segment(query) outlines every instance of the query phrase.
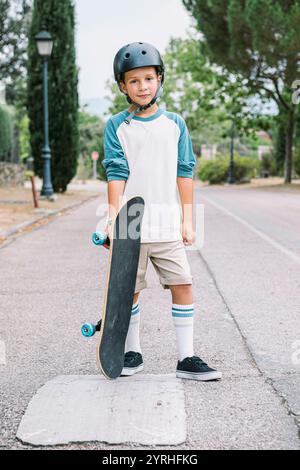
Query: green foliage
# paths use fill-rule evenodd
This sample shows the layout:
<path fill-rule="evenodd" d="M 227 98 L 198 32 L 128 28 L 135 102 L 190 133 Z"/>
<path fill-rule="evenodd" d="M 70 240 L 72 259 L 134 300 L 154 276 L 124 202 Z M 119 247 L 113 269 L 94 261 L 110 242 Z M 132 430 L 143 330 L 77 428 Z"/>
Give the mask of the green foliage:
<path fill-rule="evenodd" d="M 218 158 L 215 160 L 207 161 L 201 160 L 198 169 L 198 176 L 201 181 L 205 182 L 209 181 L 209 184 L 220 184 L 226 181 L 228 174 L 228 168 L 229 163 L 227 158 Z"/>
<path fill-rule="evenodd" d="M 289 123 L 285 130 L 286 135 L 285 140 L 288 144 L 285 149 L 285 181 L 289 183 L 291 176 L 292 148 L 295 106 L 292 99 L 294 91 L 292 85 L 298 77 L 300 44 L 300 0 L 285 1 L 281 0 L 249 0 L 245 1 L 235 0 L 183 0 L 183 3 L 196 20 L 197 28 L 204 36 L 207 46 L 208 54 L 212 62 L 226 68 L 230 72 L 241 75 L 246 88 L 253 94 L 258 94 L 262 100 L 269 99 L 274 100 L 285 115 L 285 121 Z"/>
<path fill-rule="evenodd" d="M 79 114 L 79 132 L 80 138 L 79 142 L 80 154 L 80 158 L 78 171 L 79 177 L 88 178 L 92 175 L 93 162 L 91 158 L 92 151 L 97 151 L 99 154 L 99 158 L 97 162 L 97 170 L 100 180 L 106 180 L 106 174 L 105 170 L 101 164 L 104 158 L 104 151 L 103 147 L 104 139 L 104 122 L 96 116 L 92 116 L 82 111 Z"/>
<path fill-rule="evenodd" d="M 298 177 L 300 178 L 300 147 L 296 147 L 294 157 L 294 170 Z"/>
<path fill-rule="evenodd" d="M 261 172 L 266 172 L 271 176 L 275 176 L 278 174 L 277 170 L 277 166 L 276 161 L 272 153 L 268 154 L 264 154 L 262 155 L 261 166 Z"/>
<path fill-rule="evenodd" d="M 279 122 L 277 128 L 275 138 L 275 144 L 274 157 L 276 164 L 276 168 L 277 174 L 282 175 L 283 173 L 285 156 L 286 140 L 286 123 L 284 122 Z"/>
<path fill-rule="evenodd" d="M 168 109 L 177 112 L 185 117 L 194 141 L 208 144 L 219 142 L 224 136 L 229 135 L 233 120 L 240 137 L 252 134 L 258 129 L 267 128 L 267 120 L 260 115 L 260 111 L 255 108 L 251 102 L 252 97 L 240 74 L 232 75 L 223 67 L 217 66 L 209 61 L 209 53 L 206 42 L 200 37 L 193 36 L 185 40 L 179 38 L 171 39 L 164 56 L 167 72 L 165 90 L 163 99 Z"/>
<path fill-rule="evenodd" d="M 266 80 L 270 83 L 273 79 L 284 78 L 291 84 L 297 77 L 297 58 L 299 51 L 300 17 L 300 0 L 285 1 L 281 0 L 249 0 L 241 2 L 240 0 L 205 0 L 183 0 L 184 5 L 197 21 L 198 30 L 203 33 L 207 41 L 209 54 L 213 62 L 223 65 L 230 71 L 241 73 L 254 85 L 263 87 Z M 286 78 L 282 72 L 287 72 Z M 251 77 L 248 72 L 254 73 Z"/>
<path fill-rule="evenodd" d="M 110 96 L 106 96 L 106 97 L 111 103 L 106 114 L 108 116 L 112 116 L 124 110 L 129 108 L 129 104 L 125 96 L 119 89 L 117 84 L 113 81 L 108 80 L 106 83 L 106 87 L 110 90 Z"/>
<path fill-rule="evenodd" d="M 27 25 L 30 8 L 30 1 L 26 0 L 1 0 L 0 5 L 0 80 L 7 84 L 11 84 L 24 73 L 26 65 L 27 29 Z M 11 103 L 10 99 L 7 100 Z"/>
<path fill-rule="evenodd" d="M 10 161 L 10 156 L 13 144 L 13 136 L 12 134 L 13 130 L 13 126 L 12 119 L 8 111 L 1 107 L 0 108 L 0 161 Z"/>
<path fill-rule="evenodd" d="M 299 177 L 300 177 L 300 106 L 297 106 L 296 111 L 296 119 L 295 138 L 295 146 L 294 165 L 294 170 Z"/>
<path fill-rule="evenodd" d="M 26 114 L 25 105 L 26 101 L 25 97 L 26 93 L 23 85 L 26 81 L 27 44 L 28 40 L 28 24 L 30 16 L 30 8 L 31 0 L 2 0 L 0 3 L 0 81 L 6 86 L 6 101 L 9 105 L 14 107 L 13 111 L 12 130 L 13 137 L 11 158 L 13 162 L 18 163 L 20 159 L 19 151 L 24 142 L 22 136 L 20 136 L 20 124 Z"/>
<path fill-rule="evenodd" d="M 214 160 L 209 161 L 201 160 L 198 169 L 198 175 L 200 180 L 204 182 L 208 181 L 210 185 L 211 184 L 221 184 L 226 182 L 228 177 L 230 158 L 227 156 L 220 156 Z M 252 158 L 246 157 L 242 157 L 234 156 L 234 169 L 235 177 L 237 182 L 241 182 L 248 179 L 254 178 L 259 170 L 260 166 L 260 162 Z"/>
<path fill-rule="evenodd" d="M 237 157 L 235 160 L 235 176 L 237 181 L 240 182 L 253 178 L 255 178 L 260 170 L 260 165 L 261 167 L 260 161 L 257 159 L 252 158 L 248 157 Z"/>
<path fill-rule="evenodd" d="M 19 122 L 19 140 L 20 156 L 21 160 L 23 160 L 29 156 L 31 152 L 30 145 L 29 121 L 28 116 L 25 114 Z"/>
<path fill-rule="evenodd" d="M 65 192 L 68 184 L 76 174 L 79 149 L 78 110 L 78 71 L 76 66 L 74 28 L 74 6 L 72 0 L 34 0 L 33 12 L 29 39 L 28 84 L 28 113 L 30 121 L 30 138 L 32 153 L 34 159 L 35 173 L 42 177 L 43 171 L 43 162 L 41 156 L 44 136 L 43 127 L 42 60 L 39 56 L 34 38 L 40 30 L 46 28 L 53 37 L 54 43 L 52 55 L 49 61 L 49 122 L 50 144 L 52 157 L 51 166 L 53 188 L 55 192 Z"/>
<path fill-rule="evenodd" d="M 198 146 L 204 143 L 209 144 L 214 142 L 219 139 L 228 126 L 228 119 L 225 108 L 220 99 L 220 84 L 221 78 L 208 62 L 206 54 L 198 40 L 190 38 L 185 40 L 178 38 L 172 38 L 167 47 L 163 58 L 166 70 L 164 93 L 161 101 L 168 111 L 176 112 L 185 118 L 194 143 Z"/>

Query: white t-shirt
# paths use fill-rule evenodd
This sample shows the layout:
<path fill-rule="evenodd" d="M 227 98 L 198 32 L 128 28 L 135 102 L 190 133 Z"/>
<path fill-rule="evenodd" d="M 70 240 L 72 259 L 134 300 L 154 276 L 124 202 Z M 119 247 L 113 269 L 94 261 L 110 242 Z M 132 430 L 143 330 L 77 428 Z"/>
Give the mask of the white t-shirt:
<path fill-rule="evenodd" d="M 177 114 L 159 109 L 154 115 L 144 118 L 135 115 L 130 124 L 126 124 L 125 119 L 131 114 L 126 110 L 112 117 L 108 121 L 105 129 L 104 144 L 104 151 L 105 157 L 102 164 L 106 170 L 108 181 L 117 180 L 125 180 L 126 182 L 122 203 L 134 196 L 141 196 L 145 202 L 145 209 L 141 232 L 141 243 L 182 240 L 181 231 L 181 206 L 177 188 L 177 177 L 193 178 L 193 169 L 196 163 L 190 136 L 184 119 Z"/>

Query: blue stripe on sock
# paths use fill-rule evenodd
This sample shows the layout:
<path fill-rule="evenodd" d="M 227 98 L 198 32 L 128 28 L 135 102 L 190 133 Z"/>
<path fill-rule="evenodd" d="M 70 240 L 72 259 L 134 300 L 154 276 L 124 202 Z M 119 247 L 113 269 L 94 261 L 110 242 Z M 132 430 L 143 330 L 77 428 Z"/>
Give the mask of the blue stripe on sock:
<path fill-rule="evenodd" d="M 174 307 L 173 305 L 172 310 L 172 316 L 178 318 L 190 318 L 194 316 L 194 307 L 186 308 L 183 304 L 182 308 Z"/>
<path fill-rule="evenodd" d="M 176 310 L 178 312 L 191 312 L 189 311 L 194 310 L 194 307 L 188 307 L 188 308 L 183 305 L 183 306 L 179 308 L 180 307 L 172 307 L 172 310 Z"/>
<path fill-rule="evenodd" d="M 172 311 L 177 312 L 193 312 L 194 310 L 194 308 L 184 309 L 180 309 L 173 307 L 172 306 Z"/>
<path fill-rule="evenodd" d="M 183 314 L 173 313 L 172 311 L 172 316 L 174 317 L 183 318 L 192 317 L 194 316 L 193 312 L 192 314 Z"/>

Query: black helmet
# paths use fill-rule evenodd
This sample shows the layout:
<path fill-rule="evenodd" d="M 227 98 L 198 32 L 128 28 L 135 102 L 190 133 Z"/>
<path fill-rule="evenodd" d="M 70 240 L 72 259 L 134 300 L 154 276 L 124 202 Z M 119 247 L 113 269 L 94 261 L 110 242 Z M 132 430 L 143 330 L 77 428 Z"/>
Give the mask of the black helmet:
<path fill-rule="evenodd" d="M 162 76 L 161 81 L 161 85 L 163 85 L 164 79 L 164 65 L 159 52 L 155 47 L 150 44 L 141 42 L 137 42 L 128 44 L 120 49 L 116 55 L 114 61 L 114 75 L 118 85 L 124 77 L 124 73 L 133 69 L 142 67 L 153 66 L 157 68 L 159 74 Z"/>

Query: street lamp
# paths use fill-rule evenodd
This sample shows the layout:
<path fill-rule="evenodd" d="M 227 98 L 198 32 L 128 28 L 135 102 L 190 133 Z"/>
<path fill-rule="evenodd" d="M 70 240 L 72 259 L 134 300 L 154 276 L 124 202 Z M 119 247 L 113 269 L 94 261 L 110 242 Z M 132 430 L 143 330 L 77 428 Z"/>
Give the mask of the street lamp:
<path fill-rule="evenodd" d="M 50 198 L 53 194 L 53 189 L 51 179 L 51 152 L 49 144 L 49 133 L 48 110 L 48 59 L 51 55 L 53 47 L 53 41 L 51 35 L 46 31 L 42 31 L 36 35 L 35 38 L 39 54 L 43 59 L 43 74 L 44 118 L 44 146 L 42 152 L 42 159 L 44 160 L 43 171 L 43 186 L 41 191 L 41 195 Z"/>

